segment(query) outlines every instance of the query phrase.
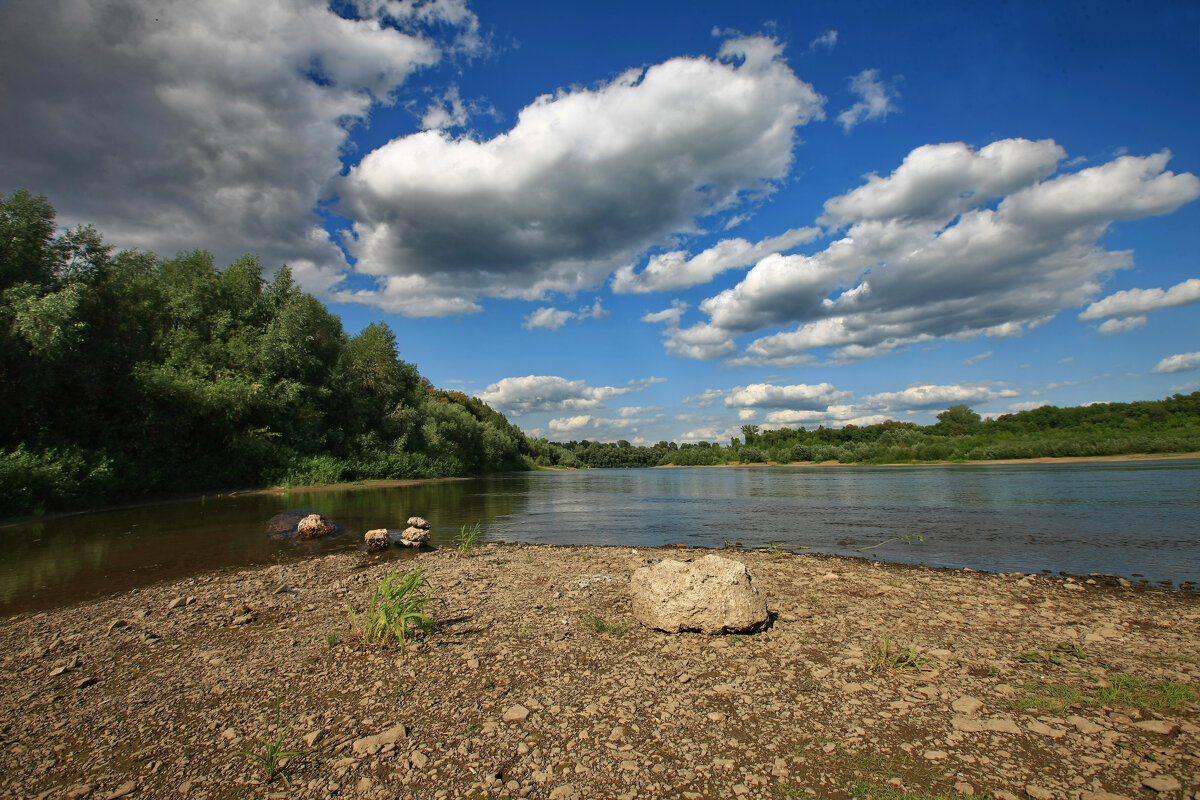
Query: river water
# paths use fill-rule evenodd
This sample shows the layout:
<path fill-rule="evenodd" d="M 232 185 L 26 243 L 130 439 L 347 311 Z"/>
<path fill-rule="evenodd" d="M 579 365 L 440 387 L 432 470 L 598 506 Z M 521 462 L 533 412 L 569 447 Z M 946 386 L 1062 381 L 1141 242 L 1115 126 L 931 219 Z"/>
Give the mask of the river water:
<path fill-rule="evenodd" d="M 433 544 L 450 545 L 461 526 L 479 524 L 488 541 L 653 546 L 677 543 L 705 547 L 787 545 L 812 551 L 928 565 L 1030 573 L 1110 574 L 1167 586 L 1189 586 L 1200 580 L 1200 460 L 1062 464 L 884 467 L 677 468 L 515 473 L 475 479 L 395 487 L 357 487 L 206 498 L 63 517 L 0 527 L 0 615 L 56 606 L 213 569 L 279 562 L 361 547 L 362 534 L 373 527 L 402 528 L 409 515 L 422 515 L 434 523 Z M 276 514 L 300 510 L 320 512 L 343 527 L 345 535 L 303 547 L 267 536 L 267 522 Z M 393 547 L 390 556 L 401 560 L 413 554 Z"/>

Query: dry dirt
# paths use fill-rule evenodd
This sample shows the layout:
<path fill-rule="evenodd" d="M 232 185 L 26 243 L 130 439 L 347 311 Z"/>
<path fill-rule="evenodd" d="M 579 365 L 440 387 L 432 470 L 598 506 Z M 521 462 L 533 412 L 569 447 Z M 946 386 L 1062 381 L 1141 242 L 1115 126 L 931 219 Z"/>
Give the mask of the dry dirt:
<path fill-rule="evenodd" d="M 1126 587 L 1108 579 L 1061 579 L 940 570 L 820 556 L 724 551 L 747 565 L 774 618 L 767 631 L 743 636 L 670 635 L 642 628 L 630 615 L 629 575 L 654 559 L 690 560 L 712 551 L 488 544 L 467 559 L 442 549 L 406 563 L 424 568 L 439 596 L 437 632 L 401 650 L 367 643 L 350 627 L 346 601 L 360 602 L 397 565 L 366 554 L 340 554 L 293 564 L 199 576 L 89 603 L 0 621 L 0 796 L 18 798 L 90 797 L 645 798 L 914 798 L 971 796 L 1100 799 L 1200 796 L 1200 599 L 1195 594 Z M 257 759 L 274 740 L 295 753 L 272 782 Z"/>

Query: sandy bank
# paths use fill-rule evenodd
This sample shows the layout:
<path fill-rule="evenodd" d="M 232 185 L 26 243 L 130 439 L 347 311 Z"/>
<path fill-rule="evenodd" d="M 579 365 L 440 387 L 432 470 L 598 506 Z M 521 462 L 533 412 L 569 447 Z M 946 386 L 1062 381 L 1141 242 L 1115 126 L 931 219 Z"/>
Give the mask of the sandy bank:
<path fill-rule="evenodd" d="M 0 797 L 108 797 L 125 788 L 135 797 L 599 798 L 870 797 L 897 786 L 928 793 L 993 793 L 995 797 L 1095 798 L 1152 796 L 1147 786 L 1165 788 L 1164 797 L 1187 798 L 1200 783 L 1200 636 L 1200 597 L 1078 581 L 928 569 L 822 556 L 724 553 L 747 564 L 775 617 L 769 630 L 750 636 L 667 635 L 642 628 L 631 618 L 627 577 L 652 559 L 699 557 L 703 550 L 489 545 L 468 559 L 440 550 L 417 558 L 445 603 L 436 608 L 439 630 L 407 652 L 366 644 L 349 630 L 346 601 L 360 601 L 394 566 L 364 553 L 341 554 L 290 565 L 196 577 L 98 601 L 0 622 Z M 261 768 L 238 751 L 261 752 L 290 719 L 281 744 L 296 753 L 285 772 L 292 783 L 263 785 Z M 914 644 L 918 655 L 907 670 L 879 663 L 885 638 L 891 655 Z M 1158 709 L 1156 686 L 1180 702 Z"/>

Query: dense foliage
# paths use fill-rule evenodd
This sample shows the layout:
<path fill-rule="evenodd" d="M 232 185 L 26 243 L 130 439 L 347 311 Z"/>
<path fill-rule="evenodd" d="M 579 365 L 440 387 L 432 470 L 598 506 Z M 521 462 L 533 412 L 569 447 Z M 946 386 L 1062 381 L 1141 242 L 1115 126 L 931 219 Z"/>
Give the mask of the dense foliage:
<path fill-rule="evenodd" d="M 1048 406 L 985 420 L 965 405 L 956 405 L 937 415 L 938 423 L 923 427 L 910 422 L 891 421 L 864 427 L 762 430 L 753 425 L 742 426 L 743 437 L 734 439 L 727 445 L 705 442 L 681 444 L 662 441 L 653 446 L 634 446 L 625 440 L 615 444 L 586 441 L 553 444 L 542 439 L 531 443 L 532 454 L 539 465 L 573 467 L 629 467 L 663 465 L 681 466 L 838 461 L 842 463 L 890 463 L 1100 456 L 1135 453 L 1158 454 L 1200 452 L 1200 392 L 1153 401 L 1100 404 L 1070 408 Z"/>
<path fill-rule="evenodd" d="M 0 413 L 0 515 L 137 498 L 154 494 L 273 484 L 327 483 L 345 480 L 458 475 L 523 467 L 526 438 L 501 415 L 476 399 L 432 389 L 413 365 L 398 359 L 396 338 L 386 324 L 376 322 L 352 337 L 316 298 L 299 290 L 285 266 L 266 282 L 258 259 L 247 256 L 219 271 L 210 254 L 199 250 L 164 260 L 146 252 L 114 252 L 89 225 L 56 236 L 55 211 L 45 198 L 20 190 L 0 200 Z"/>

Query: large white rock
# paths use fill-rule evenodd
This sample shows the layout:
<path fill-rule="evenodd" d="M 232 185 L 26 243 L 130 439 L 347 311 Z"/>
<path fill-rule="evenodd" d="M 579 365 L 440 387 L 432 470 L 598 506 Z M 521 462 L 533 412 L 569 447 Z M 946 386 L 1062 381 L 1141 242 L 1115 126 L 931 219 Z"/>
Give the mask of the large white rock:
<path fill-rule="evenodd" d="M 690 630 L 708 633 L 733 633 L 753 631 L 766 624 L 768 617 L 765 597 L 753 587 L 751 577 L 743 563 L 713 555 L 708 555 L 691 564 L 670 560 L 635 570 L 631 579 L 632 610 L 635 618 L 648 627 L 670 632 Z"/>

